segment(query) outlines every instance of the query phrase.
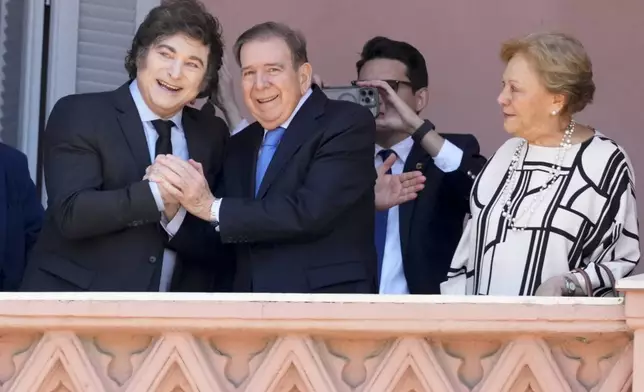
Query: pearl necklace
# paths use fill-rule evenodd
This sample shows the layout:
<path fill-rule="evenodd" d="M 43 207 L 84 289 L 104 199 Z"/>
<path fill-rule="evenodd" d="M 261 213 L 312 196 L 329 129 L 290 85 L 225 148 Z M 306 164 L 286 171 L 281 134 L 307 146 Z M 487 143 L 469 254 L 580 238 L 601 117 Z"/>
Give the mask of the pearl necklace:
<path fill-rule="evenodd" d="M 513 216 L 510 211 L 511 207 L 517 200 L 511 200 L 511 196 L 516 189 L 520 176 L 518 171 L 520 159 L 526 144 L 525 140 L 521 141 L 514 151 L 508 171 L 508 175 L 501 192 L 502 216 L 508 220 L 510 229 L 514 231 L 523 231 L 526 226 L 517 226 L 516 222 L 520 219 L 527 213 L 529 214 L 525 222 L 528 223 L 536 208 L 544 199 L 547 190 L 551 188 L 554 183 L 561 175 L 561 168 L 567 151 L 572 147 L 571 140 L 572 135 L 575 129 L 575 121 L 571 120 L 569 124 L 566 128 L 555 159 L 555 163 L 549 168 L 549 177 L 541 187 L 538 192 L 533 195 L 530 203 Z M 525 160 L 525 154 L 522 159 Z M 527 147 L 525 153 L 527 155 Z"/>

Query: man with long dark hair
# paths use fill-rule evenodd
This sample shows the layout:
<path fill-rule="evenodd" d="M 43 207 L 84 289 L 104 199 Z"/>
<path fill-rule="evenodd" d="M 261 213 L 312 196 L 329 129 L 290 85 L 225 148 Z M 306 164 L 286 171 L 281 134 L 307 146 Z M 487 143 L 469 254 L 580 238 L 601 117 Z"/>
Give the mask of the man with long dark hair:
<path fill-rule="evenodd" d="M 193 263 L 182 263 L 182 259 L 200 258 L 197 254 L 175 252 L 168 231 L 181 226 L 186 215 L 176 199 L 155 183 L 144 178 L 146 170 L 155 160 L 155 156 L 170 154 L 184 160 L 191 158 L 202 162 L 207 179 L 212 184 L 219 170 L 228 132 L 223 120 L 206 115 L 186 105 L 197 97 L 210 95 L 218 81 L 217 74 L 222 62 L 223 46 L 220 23 L 196 0 L 170 0 L 153 9 L 136 32 L 125 65 L 131 80 L 114 91 L 66 96 L 57 102 L 50 116 L 45 133 L 45 173 L 49 203 L 43 230 L 26 270 L 22 291 L 158 291 L 179 290 L 204 291 L 213 289 L 212 273 L 202 271 Z"/>

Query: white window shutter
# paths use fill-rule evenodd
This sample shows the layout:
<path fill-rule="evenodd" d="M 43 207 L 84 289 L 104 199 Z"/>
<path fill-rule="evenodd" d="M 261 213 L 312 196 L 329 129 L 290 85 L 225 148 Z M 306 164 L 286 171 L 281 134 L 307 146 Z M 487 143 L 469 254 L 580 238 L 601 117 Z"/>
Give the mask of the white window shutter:
<path fill-rule="evenodd" d="M 124 67 L 124 59 L 127 51 L 130 47 L 135 30 L 136 4 L 135 0 L 80 0 L 79 11 L 76 77 L 76 93 L 82 93 L 111 90 L 116 88 L 128 79 Z"/>
<path fill-rule="evenodd" d="M 161 0 L 53 0 L 52 4 L 50 45 L 49 52 L 50 56 L 48 82 L 47 114 L 56 102 L 63 96 L 75 93 L 84 93 L 113 90 L 127 81 L 128 77 L 124 67 L 124 60 L 138 26 L 150 9 L 159 4 Z"/>
<path fill-rule="evenodd" d="M 23 82 L 21 76 L 24 61 L 23 59 L 24 47 L 23 43 L 25 30 L 23 26 L 26 8 L 24 0 L 0 0 L 0 137 L 3 142 L 16 147 L 20 147 L 19 120 L 21 107 L 20 94 Z"/>

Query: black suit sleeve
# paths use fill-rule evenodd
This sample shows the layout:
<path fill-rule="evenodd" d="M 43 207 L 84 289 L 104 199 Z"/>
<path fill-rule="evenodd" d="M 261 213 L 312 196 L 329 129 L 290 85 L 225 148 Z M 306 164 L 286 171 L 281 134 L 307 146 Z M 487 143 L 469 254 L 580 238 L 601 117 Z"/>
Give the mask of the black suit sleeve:
<path fill-rule="evenodd" d="M 187 264 L 198 265 L 203 272 L 213 276 L 212 291 L 231 291 L 235 269 L 233 251 L 221 243 L 219 234 L 212 225 L 186 212 L 184 220 L 179 229 L 169 241 L 169 247 L 178 252 L 183 262 Z M 214 111 L 206 114 L 207 129 L 219 136 L 213 140 L 212 155 L 210 159 L 211 168 L 206 177 L 212 192 L 216 196 L 223 193 L 223 172 L 221 168 L 223 164 L 225 147 L 230 136 L 225 122 L 215 115 Z"/>
<path fill-rule="evenodd" d="M 45 175 L 49 201 L 49 208 L 62 235 L 70 239 L 83 239 L 115 232 L 134 225 L 160 221 L 161 216 L 147 181 L 136 182 L 122 189 L 103 190 L 103 171 L 109 169 L 102 166 L 100 143 L 95 129 L 102 125 L 101 118 L 110 107 L 94 107 L 97 101 L 83 102 L 77 97 L 70 96 L 59 100 L 52 111 L 45 132 Z"/>
<path fill-rule="evenodd" d="M 480 154 L 480 146 L 476 137 L 472 135 L 464 135 L 463 152 L 463 156 L 459 170 L 464 173 L 470 173 L 475 176 L 478 175 L 488 160 Z"/>
<path fill-rule="evenodd" d="M 212 224 L 194 216 L 187 212 L 186 215 L 178 231 L 171 238 L 169 242 L 170 247 L 181 255 L 183 260 L 189 262 L 204 265 L 210 265 L 213 260 L 219 259 L 225 249 L 221 241 L 220 235 Z M 218 194 L 210 182 L 211 191 L 216 195 Z M 214 183 L 221 183 L 219 179 Z"/>
<path fill-rule="evenodd" d="M 461 200 L 468 200 L 474 180 L 488 160 L 480 154 L 480 147 L 478 141 L 474 135 L 459 135 L 458 140 L 447 137 L 448 139 L 463 151 L 461 163 L 457 170 L 447 174 L 446 179 L 451 187 L 454 194 L 458 196 Z"/>
<path fill-rule="evenodd" d="M 220 249 L 221 245 L 220 238 L 213 225 L 194 216 L 187 212 L 184 220 L 178 230 L 169 242 L 170 247 L 180 253 L 183 259 L 201 264 L 210 264 Z M 211 167 L 206 176 L 211 192 L 216 196 L 220 193 L 215 187 L 223 185 L 223 172 L 222 167 L 224 159 L 225 149 L 229 136 L 225 122 L 215 114 L 214 110 L 205 110 L 205 106 L 213 106 L 207 103 L 200 109 L 206 124 L 205 128 L 220 136 L 213 141 L 210 160 Z M 213 168 L 217 168 L 215 173 Z"/>
<path fill-rule="evenodd" d="M 330 229 L 338 216 L 346 213 L 347 209 L 363 198 L 373 201 L 373 191 L 376 175 L 373 163 L 373 152 L 375 140 L 375 121 L 370 112 L 358 106 L 355 110 L 347 111 L 346 116 L 338 119 L 337 123 L 329 126 L 312 160 L 304 183 L 290 195 L 267 196 L 263 200 L 231 198 L 223 198 L 220 211 L 220 230 L 222 242 L 269 242 L 306 237 Z"/>

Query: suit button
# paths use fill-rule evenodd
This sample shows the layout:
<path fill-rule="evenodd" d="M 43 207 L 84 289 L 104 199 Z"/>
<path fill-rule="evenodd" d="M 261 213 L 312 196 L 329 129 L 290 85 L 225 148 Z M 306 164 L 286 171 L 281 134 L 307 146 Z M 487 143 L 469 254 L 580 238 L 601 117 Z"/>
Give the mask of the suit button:
<path fill-rule="evenodd" d="M 157 260 L 158 259 L 154 256 L 150 256 L 149 261 L 150 263 L 154 264 Z"/>

